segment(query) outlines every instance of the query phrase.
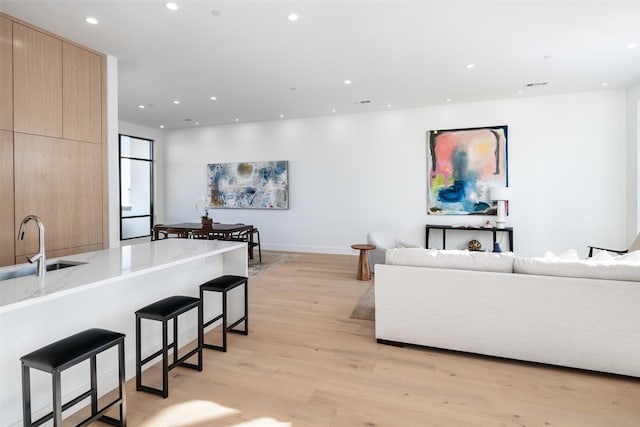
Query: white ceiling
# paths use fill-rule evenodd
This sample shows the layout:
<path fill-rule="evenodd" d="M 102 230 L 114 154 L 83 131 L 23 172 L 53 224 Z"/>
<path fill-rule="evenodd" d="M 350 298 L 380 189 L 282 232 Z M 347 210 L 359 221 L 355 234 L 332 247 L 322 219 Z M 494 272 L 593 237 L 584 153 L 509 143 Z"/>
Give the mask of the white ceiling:
<path fill-rule="evenodd" d="M 233 123 L 275 120 L 324 115 L 363 112 L 562 93 L 625 88 L 640 81 L 640 48 L 626 48 L 631 42 L 640 43 L 640 1 L 334 1 L 196 1 L 174 0 L 181 8 L 174 13 L 166 8 L 164 1 L 34 0 L 0 0 L 1 11 L 107 54 L 118 57 L 119 120 L 168 129 Z M 101 21 L 95 27 L 83 21 L 89 15 Z M 526 83 L 547 81 L 549 85 L 527 88 Z M 294 23 L 286 18 L 293 11 L 301 17 Z M 464 67 L 470 63 L 477 65 L 472 70 Z"/>

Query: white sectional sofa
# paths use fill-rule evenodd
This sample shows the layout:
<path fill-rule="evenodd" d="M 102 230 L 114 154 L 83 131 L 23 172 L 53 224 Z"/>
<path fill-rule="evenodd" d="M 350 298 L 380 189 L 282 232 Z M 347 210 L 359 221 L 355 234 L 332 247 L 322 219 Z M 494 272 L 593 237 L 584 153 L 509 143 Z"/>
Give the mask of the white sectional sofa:
<path fill-rule="evenodd" d="M 640 261 L 633 261 L 633 255 L 624 260 L 606 261 L 585 261 L 515 257 L 511 254 L 477 253 L 420 249 L 391 249 L 386 254 L 386 265 L 377 265 L 375 271 L 376 339 L 383 343 L 405 343 L 618 374 L 640 377 Z"/>

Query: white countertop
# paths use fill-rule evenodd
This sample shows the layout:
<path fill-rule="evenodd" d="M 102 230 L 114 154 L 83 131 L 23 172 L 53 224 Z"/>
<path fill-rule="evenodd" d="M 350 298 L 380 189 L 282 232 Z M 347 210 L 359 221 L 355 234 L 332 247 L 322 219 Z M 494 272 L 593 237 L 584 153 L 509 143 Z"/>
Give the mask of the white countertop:
<path fill-rule="evenodd" d="M 164 239 L 158 241 L 143 243 L 116 248 L 67 256 L 46 261 L 65 260 L 83 262 L 87 264 L 47 272 L 44 277 L 28 276 L 0 281 L 0 314 L 48 300 L 131 277 L 232 250 L 245 245 L 246 243 L 212 240 L 172 239 Z M 18 269 L 26 265 L 20 265 L 0 268 L 0 272 Z"/>

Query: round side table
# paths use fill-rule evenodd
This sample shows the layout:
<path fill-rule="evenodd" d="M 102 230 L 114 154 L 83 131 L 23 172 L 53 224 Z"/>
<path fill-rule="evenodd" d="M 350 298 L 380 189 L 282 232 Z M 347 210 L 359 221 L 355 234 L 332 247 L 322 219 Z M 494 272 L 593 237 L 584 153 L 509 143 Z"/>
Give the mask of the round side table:
<path fill-rule="evenodd" d="M 350 246 L 351 248 L 360 251 L 359 258 L 358 266 L 357 279 L 365 281 L 371 280 L 371 275 L 370 268 L 369 259 L 367 251 L 375 249 L 376 247 L 375 245 L 367 244 L 355 244 Z"/>

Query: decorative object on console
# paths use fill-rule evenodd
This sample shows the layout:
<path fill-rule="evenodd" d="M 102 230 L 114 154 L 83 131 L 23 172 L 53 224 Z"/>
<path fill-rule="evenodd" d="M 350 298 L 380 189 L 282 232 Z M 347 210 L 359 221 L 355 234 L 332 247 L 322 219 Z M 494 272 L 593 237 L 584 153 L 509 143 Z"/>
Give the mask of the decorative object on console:
<path fill-rule="evenodd" d="M 427 196 L 428 214 L 447 215 L 494 215 L 496 207 L 489 195 L 489 191 L 494 187 L 504 187 L 508 185 L 507 126 L 494 126 L 492 127 L 428 131 L 428 192 Z"/>
<path fill-rule="evenodd" d="M 478 240 L 474 239 L 468 242 L 468 249 L 471 251 L 479 251 L 482 249 L 482 245 L 481 244 Z"/>
<path fill-rule="evenodd" d="M 208 194 L 211 199 L 211 207 L 218 208 L 245 208 L 268 209 L 288 209 L 288 161 L 263 161 L 261 162 L 220 163 L 207 165 L 208 175 Z"/>
<path fill-rule="evenodd" d="M 510 187 L 495 187 L 490 190 L 490 199 L 497 201 L 497 207 L 496 228 L 505 228 L 507 211 L 506 202 L 511 198 L 512 194 Z"/>

